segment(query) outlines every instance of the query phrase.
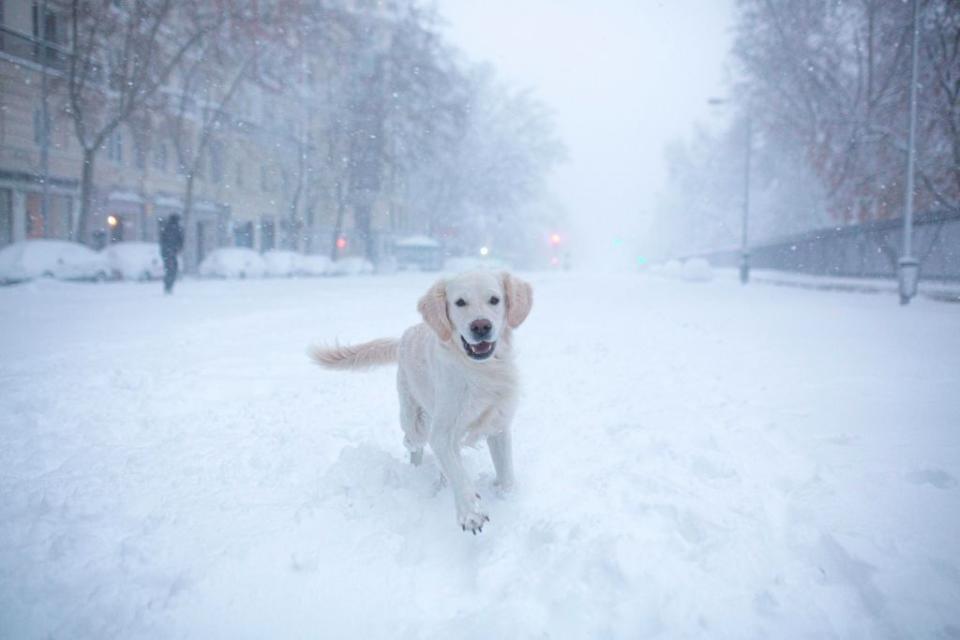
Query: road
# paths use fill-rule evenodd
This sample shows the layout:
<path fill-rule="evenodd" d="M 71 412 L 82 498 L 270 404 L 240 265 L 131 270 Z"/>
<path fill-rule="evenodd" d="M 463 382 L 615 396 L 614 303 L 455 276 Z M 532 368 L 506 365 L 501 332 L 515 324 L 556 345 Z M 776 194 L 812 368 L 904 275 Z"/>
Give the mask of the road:
<path fill-rule="evenodd" d="M 486 450 L 466 453 L 491 520 L 478 537 L 462 534 L 432 455 L 417 469 L 404 461 L 391 368 L 358 375 L 320 371 L 304 353 L 310 342 L 395 336 L 417 320 L 415 302 L 433 279 L 428 275 L 261 281 L 184 281 L 170 298 L 157 285 L 36 283 L 0 291 L 0 636 L 21 638 L 324 637 L 417 638 L 564 637 L 854 638 L 956 637 L 960 623 L 960 306 L 920 299 L 902 309 L 892 297 L 715 282 L 692 283 L 635 274 L 532 273 L 536 306 L 516 336 L 524 393 L 514 432 L 519 487 L 508 498 L 497 497 Z"/>

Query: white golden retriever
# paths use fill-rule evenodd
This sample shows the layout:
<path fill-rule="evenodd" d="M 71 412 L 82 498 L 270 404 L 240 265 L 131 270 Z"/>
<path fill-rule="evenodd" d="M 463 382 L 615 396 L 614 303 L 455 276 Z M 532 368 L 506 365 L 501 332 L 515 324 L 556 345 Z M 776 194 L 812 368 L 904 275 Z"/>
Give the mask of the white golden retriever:
<path fill-rule="evenodd" d="M 476 534 L 490 518 L 481 510 L 480 497 L 464 468 L 460 454 L 461 447 L 485 436 L 496 472 L 496 484 L 501 491 L 511 490 L 514 481 L 510 430 L 517 400 L 517 375 L 511 349 L 512 331 L 521 325 L 532 308 L 532 289 L 529 284 L 507 273 L 497 275 L 479 271 L 436 282 L 417 305 L 424 322 L 407 329 L 400 340 L 381 339 L 357 345 L 314 348 L 310 354 L 316 362 L 331 369 L 361 369 L 399 361 L 397 382 L 404 442 L 413 465 L 422 462 L 423 448 L 428 442 L 453 490 L 458 522 L 463 530 Z"/>

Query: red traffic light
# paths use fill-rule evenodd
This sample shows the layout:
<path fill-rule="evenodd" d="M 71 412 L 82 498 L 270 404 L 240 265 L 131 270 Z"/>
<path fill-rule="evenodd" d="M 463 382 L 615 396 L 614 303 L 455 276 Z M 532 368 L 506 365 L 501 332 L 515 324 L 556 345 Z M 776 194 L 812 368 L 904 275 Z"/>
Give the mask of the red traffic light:
<path fill-rule="evenodd" d="M 344 237 L 339 237 L 336 241 L 336 247 L 340 250 L 344 250 L 347 246 L 347 239 Z"/>
<path fill-rule="evenodd" d="M 550 244 L 556 246 L 560 244 L 561 242 L 561 237 L 559 233 L 552 233 L 550 236 L 549 241 L 550 239 Z"/>

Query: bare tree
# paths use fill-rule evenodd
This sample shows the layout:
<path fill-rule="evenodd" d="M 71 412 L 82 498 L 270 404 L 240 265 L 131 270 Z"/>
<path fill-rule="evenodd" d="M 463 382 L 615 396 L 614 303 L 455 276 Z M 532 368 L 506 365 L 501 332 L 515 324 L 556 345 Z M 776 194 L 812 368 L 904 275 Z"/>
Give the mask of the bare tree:
<path fill-rule="evenodd" d="M 182 5 L 171 0 L 134 0 L 122 4 L 107 0 L 73 0 L 71 4 L 71 29 L 74 48 L 65 77 L 68 112 L 73 121 L 75 135 L 82 149 L 81 204 L 76 236 L 82 241 L 87 239 L 92 205 L 96 155 L 108 137 L 147 103 L 166 82 L 184 55 L 201 44 L 204 39 L 227 15 L 216 7 L 205 8 L 205 3 Z"/>
<path fill-rule="evenodd" d="M 770 143 L 803 150 L 808 163 L 827 189 L 829 206 L 836 220 L 851 222 L 899 216 L 903 198 L 903 161 L 908 104 L 911 19 L 909 3 L 862 0 L 838 3 L 825 0 L 741 0 L 736 53 L 744 71 L 739 93 L 751 101 L 758 125 Z M 917 194 L 919 208 L 955 207 L 960 200 L 960 186 L 955 168 L 960 154 L 958 115 L 960 40 L 960 13 L 956 0 L 928 0 L 924 2 L 921 35 L 925 54 L 922 74 L 920 124 L 918 142 L 922 190 Z"/>

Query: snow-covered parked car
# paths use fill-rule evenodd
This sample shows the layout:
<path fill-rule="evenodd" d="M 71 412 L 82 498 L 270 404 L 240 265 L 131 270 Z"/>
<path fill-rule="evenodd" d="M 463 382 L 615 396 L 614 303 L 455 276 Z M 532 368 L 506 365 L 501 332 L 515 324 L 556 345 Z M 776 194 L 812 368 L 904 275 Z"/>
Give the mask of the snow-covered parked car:
<path fill-rule="evenodd" d="M 372 263 L 364 258 L 356 257 L 346 257 L 333 262 L 328 274 L 337 276 L 352 275 L 370 274 L 374 273 L 374 267 Z"/>
<path fill-rule="evenodd" d="M 233 248 L 223 248 L 215 250 L 201 262 L 198 270 L 200 276 L 219 278 L 248 278 L 263 277 L 266 271 L 266 265 L 262 257 L 254 249 L 235 247 Z"/>
<path fill-rule="evenodd" d="M 332 266 L 332 262 L 328 256 L 322 255 L 305 255 L 300 257 L 300 269 L 302 275 L 311 276 L 321 276 L 330 275 Z"/>
<path fill-rule="evenodd" d="M 0 250 L 0 283 L 12 283 L 30 280 L 35 278 L 48 277 L 64 280 L 82 280 L 99 281 L 108 279 L 111 272 L 110 266 L 105 256 L 78 243 L 58 240 L 37 239 L 16 242 Z"/>
<path fill-rule="evenodd" d="M 266 275 L 272 277 L 290 277 L 301 274 L 301 263 L 303 256 L 295 252 L 287 250 L 272 250 L 264 253 L 262 257 L 265 264 Z"/>
<path fill-rule="evenodd" d="M 113 277 L 119 279 L 144 281 L 162 278 L 164 273 L 163 263 L 158 243 L 142 242 L 120 242 L 109 246 L 102 251 L 109 263 Z"/>

